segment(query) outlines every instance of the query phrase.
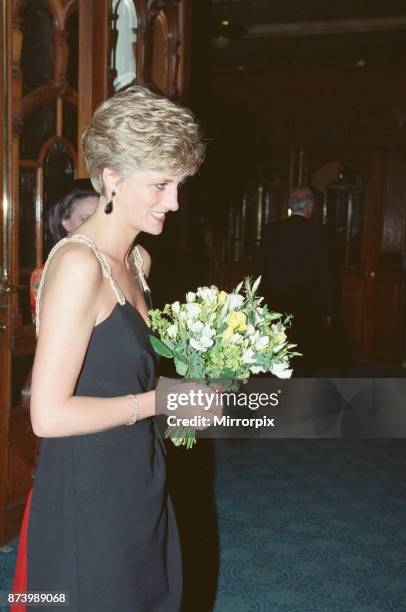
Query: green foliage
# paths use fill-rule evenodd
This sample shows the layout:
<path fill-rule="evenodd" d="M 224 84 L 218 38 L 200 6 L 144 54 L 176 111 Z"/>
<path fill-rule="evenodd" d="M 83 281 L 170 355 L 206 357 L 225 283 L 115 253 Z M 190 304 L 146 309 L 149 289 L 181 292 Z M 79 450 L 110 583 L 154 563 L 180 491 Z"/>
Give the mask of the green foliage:
<path fill-rule="evenodd" d="M 186 296 L 186 302 L 181 304 L 177 302 L 165 305 L 163 310 L 151 310 L 149 314 L 151 328 L 160 337 L 149 336 L 154 350 L 164 357 L 173 357 L 178 374 L 187 379 L 197 379 L 203 381 L 209 381 L 214 379 L 247 380 L 252 373 L 270 372 L 282 378 L 288 378 L 291 374 L 289 367 L 290 359 L 300 354 L 293 351 L 296 345 L 289 343 L 286 333 L 291 322 L 291 316 L 269 310 L 267 305 L 263 305 L 263 298 L 255 295 L 261 281 L 260 277 L 253 281 L 249 278 L 240 283 L 232 293 L 228 294 L 214 286 L 208 287 L 200 287 L 195 293 L 189 292 Z M 170 431 L 169 436 L 178 444 L 182 444 L 184 439 L 191 440 L 192 433 L 183 435 L 177 427 L 176 432 Z"/>
<path fill-rule="evenodd" d="M 166 343 L 162 341 L 155 336 L 150 334 L 149 338 L 152 345 L 155 351 L 160 355 L 164 357 L 169 358 L 173 357 L 173 351 L 168 347 Z"/>

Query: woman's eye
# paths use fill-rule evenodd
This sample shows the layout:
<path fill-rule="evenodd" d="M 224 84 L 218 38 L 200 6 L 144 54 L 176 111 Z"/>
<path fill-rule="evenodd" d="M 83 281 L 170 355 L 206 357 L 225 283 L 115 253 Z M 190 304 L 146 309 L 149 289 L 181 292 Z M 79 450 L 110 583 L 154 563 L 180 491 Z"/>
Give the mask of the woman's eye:
<path fill-rule="evenodd" d="M 163 191 L 165 188 L 167 184 L 168 183 L 159 183 L 161 184 L 156 184 L 156 188 L 160 191 Z"/>

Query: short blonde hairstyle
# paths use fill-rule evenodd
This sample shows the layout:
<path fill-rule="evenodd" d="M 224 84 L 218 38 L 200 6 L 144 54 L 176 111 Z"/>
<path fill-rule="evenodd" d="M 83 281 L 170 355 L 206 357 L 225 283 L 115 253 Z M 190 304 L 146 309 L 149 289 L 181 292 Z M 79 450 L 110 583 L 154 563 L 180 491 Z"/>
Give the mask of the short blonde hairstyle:
<path fill-rule="evenodd" d="M 100 193 L 104 192 L 102 174 L 105 167 L 116 171 L 123 179 L 137 169 L 143 170 L 170 171 L 182 178 L 195 173 L 203 160 L 205 147 L 202 142 L 200 128 L 192 112 L 162 96 L 156 94 L 141 86 L 132 86 L 103 102 L 96 110 L 89 126 L 83 131 L 81 141 L 87 169 L 94 188 Z"/>

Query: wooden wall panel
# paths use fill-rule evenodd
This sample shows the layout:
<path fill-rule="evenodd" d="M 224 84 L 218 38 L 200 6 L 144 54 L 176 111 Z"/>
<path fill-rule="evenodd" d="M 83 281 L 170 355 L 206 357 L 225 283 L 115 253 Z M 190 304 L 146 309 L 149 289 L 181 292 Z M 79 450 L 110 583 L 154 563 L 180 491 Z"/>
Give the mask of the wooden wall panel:
<path fill-rule="evenodd" d="M 163 12 L 159 12 L 153 19 L 151 23 L 152 34 L 151 37 L 151 51 L 149 81 L 154 88 L 162 92 L 166 92 L 170 89 L 169 74 L 169 38 L 168 25 Z"/>
<path fill-rule="evenodd" d="M 216 138 L 211 147 L 216 149 L 219 133 L 242 133 L 243 126 L 250 122 L 252 151 L 245 161 L 247 168 L 252 160 L 270 162 L 279 146 L 281 154 L 288 146 L 297 156 L 303 150 L 303 168 L 302 179 L 305 183 L 326 163 L 345 162 L 358 169 L 367 187 L 360 266 L 351 276 L 341 273 L 343 291 L 341 303 L 342 315 L 353 342 L 355 358 L 367 361 L 376 360 L 399 365 L 406 360 L 406 351 L 403 289 L 406 265 L 406 95 L 406 82 L 402 66 L 376 66 L 363 69 L 316 65 L 296 66 L 272 64 L 266 72 L 232 71 L 210 72 L 211 114 L 209 121 L 216 124 Z M 217 172 L 214 164 L 211 206 L 223 211 L 223 227 L 229 196 L 220 197 L 222 177 L 226 171 L 221 164 Z M 243 152 L 228 148 L 227 167 L 236 168 L 244 164 Z M 384 316 L 390 316 L 390 323 L 397 331 L 388 331 Z M 388 298 L 388 315 L 380 311 Z M 398 275 L 387 275 L 396 268 Z"/>
<path fill-rule="evenodd" d="M 378 279 L 376 287 L 375 312 L 376 321 L 372 349 L 372 357 L 375 362 L 394 365 L 401 365 L 403 357 L 403 334 L 399 331 L 404 329 L 405 321 L 404 309 L 405 305 L 405 284 L 403 280 L 398 278 L 392 278 L 387 274 L 384 278 Z"/>
<path fill-rule="evenodd" d="M 381 259 L 381 265 L 385 265 L 396 266 L 400 269 L 402 267 L 406 252 L 405 236 L 406 218 L 406 155 L 393 152 L 389 152 L 385 159 L 385 187 L 383 195 L 384 207 L 384 216 L 382 228 Z"/>
<path fill-rule="evenodd" d="M 275 145 L 330 145 L 334 143 L 352 146 L 383 146 L 389 144 L 406 144 L 406 122 L 399 120 L 406 111 L 406 83 L 402 68 L 389 66 L 372 68 L 362 71 L 355 69 L 334 69 L 327 67 L 310 65 L 305 68 L 272 66 L 266 73 L 251 73 L 242 71 L 226 72 L 211 72 L 210 77 L 210 89 L 215 102 L 220 106 L 226 105 L 232 113 L 233 108 L 243 108 L 246 113 L 255 115 L 265 141 Z"/>

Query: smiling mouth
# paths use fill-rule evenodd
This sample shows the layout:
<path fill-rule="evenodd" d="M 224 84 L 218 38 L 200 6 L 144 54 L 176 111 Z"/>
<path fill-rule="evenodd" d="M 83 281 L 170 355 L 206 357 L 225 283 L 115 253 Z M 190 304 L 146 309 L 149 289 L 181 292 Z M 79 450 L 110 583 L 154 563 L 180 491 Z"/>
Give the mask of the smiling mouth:
<path fill-rule="evenodd" d="M 165 214 L 167 213 L 161 212 L 152 211 L 152 213 L 151 213 L 154 218 L 160 221 L 164 221 L 165 219 Z"/>

